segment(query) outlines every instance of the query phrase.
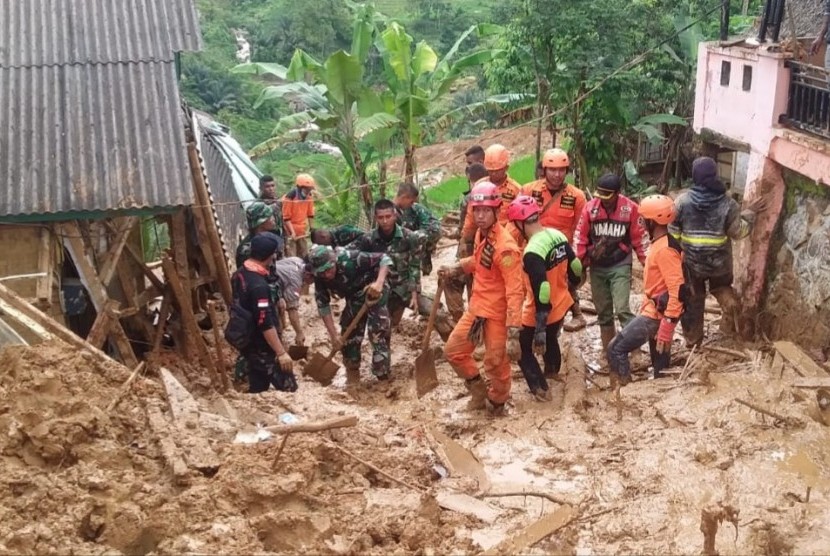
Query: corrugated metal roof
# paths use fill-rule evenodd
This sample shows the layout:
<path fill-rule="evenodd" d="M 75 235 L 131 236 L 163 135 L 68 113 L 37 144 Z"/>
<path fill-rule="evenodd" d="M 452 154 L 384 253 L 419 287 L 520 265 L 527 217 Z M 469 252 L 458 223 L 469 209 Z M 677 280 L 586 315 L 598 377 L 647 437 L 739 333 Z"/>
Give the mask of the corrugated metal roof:
<path fill-rule="evenodd" d="M 236 246 L 247 233 L 247 224 L 243 206 L 256 198 L 247 182 L 248 176 L 243 176 L 241 172 L 250 171 L 250 167 L 256 167 L 248 160 L 239 160 L 236 156 L 223 142 L 230 139 L 226 134 L 208 128 L 212 121 L 206 117 L 194 115 L 195 126 L 199 135 L 198 142 L 203 172 L 214 207 L 214 212 L 220 228 L 220 234 L 228 259 L 234 262 Z"/>
<path fill-rule="evenodd" d="M 132 64 L 76 65 L 8 69 L 0 68 L 0 177 L 0 215 L 14 215 L 192 205 L 193 195 L 174 62 L 153 62 Z"/>
<path fill-rule="evenodd" d="M 193 0 L 0 0 L 0 67 L 21 67 L 72 64 L 154 61 L 172 61 L 175 52 L 200 50 L 202 45 L 196 9 Z"/>

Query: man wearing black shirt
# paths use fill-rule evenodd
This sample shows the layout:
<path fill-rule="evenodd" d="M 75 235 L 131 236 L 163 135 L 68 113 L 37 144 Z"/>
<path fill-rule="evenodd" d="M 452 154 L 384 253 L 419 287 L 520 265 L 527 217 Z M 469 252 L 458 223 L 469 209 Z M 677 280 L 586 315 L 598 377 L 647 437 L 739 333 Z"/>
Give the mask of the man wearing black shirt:
<path fill-rule="evenodd" d="M 271 294 L 271 288 L 266 278 L 280 242 L 274 235 L 265 233 L 254 236 L 251 241 L 250 255 L 232 277 L 233 300 L 253 315 L 254 331 L 250 343 L 242 354 L 248 364 L 249 393 L 266 392 L 272 383 L 277 390 L 293 392 L 297 390 L 297 383 L 293 373 L 293 363 L 282 343 L 279 334 L 280 321 Z"/>

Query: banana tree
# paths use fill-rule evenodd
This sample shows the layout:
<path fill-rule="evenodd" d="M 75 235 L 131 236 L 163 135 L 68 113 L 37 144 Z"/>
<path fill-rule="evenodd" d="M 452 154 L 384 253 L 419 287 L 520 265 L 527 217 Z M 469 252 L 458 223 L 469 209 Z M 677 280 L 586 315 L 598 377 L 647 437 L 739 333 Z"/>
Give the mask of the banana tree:
<path fill-rule="evenodd" d="M 462 43 L 475 32 L 480 35 L 491 34 L 497 27 L 490 25 L 473 25 L 463 33 L 441 60 L 434 50 L 422 40 L 414 45 L 414 40 L 399 23 L 390 22 L 378 36 L 375 44 L 382 57 L 387 89 L 383 95 L 391 101 L 394 116 L 399 120 L 400 134 L 404 148 L 404 166 L 403 173 L 406 179 L 413 180 L 415 173 L 415 149 L 423 144 L 424 132 L 420 119 L 428 115 L 438 100 L 450 93 L 453 85 L 463 74 L 465 70 L 482 65 L 497 56 L 497 51 L 492 49 L 479 50 L 453 61 Z"/>
<path fill-rule="evenodd" d="M 288 136 L 318 130 L 326 140 L 338 147 L 352 174 L 361 186 L 363 202 L 368 214 L 372 203 L 371 191 L 366 174 L 366 165 L 359 146 L 361 139 L 376 145 L 385 137 L 384 132 L 400 124 L 399 119 L 385 110 L 381 100 L 364 81 L 364 68 L 369 52 L 375 27 L 371 12 L 367 10 L 356 18 L 351 52 L 338 51 L 321 63 L 302 50 L 295 51 L 288 68 L 272 63 L 249 63 L 234 67 L 233 72 L 273 76 L 288 83 L 266 86 L 255 105 L 278 99 L 287 101 L 299 110 L 280 119 L 273 133 L 274 138 L 252 149 L 259 153 L 272 149 Z"/>

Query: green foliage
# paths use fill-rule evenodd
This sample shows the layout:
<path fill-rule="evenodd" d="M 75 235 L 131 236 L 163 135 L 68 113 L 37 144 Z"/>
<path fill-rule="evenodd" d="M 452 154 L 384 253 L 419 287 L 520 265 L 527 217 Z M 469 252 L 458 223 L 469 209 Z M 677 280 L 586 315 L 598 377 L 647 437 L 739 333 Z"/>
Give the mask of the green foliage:
<path fill-rule="evenodd" d="M 141 220 L 141 236 L 143 255 L 145 261 L 155 261 L 160 260 L 163 252 L 171 247 L 169 231 L 167 224 L 154 217 L 148 217 Z"/>

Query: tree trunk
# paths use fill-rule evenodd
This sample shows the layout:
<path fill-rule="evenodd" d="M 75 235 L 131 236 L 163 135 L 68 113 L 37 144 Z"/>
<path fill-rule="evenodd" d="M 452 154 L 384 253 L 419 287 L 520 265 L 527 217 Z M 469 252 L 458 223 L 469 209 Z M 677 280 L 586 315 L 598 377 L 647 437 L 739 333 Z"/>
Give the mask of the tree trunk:
<path fill-rule="evenodd" d="M 404 160 L 404 179 L 409 182 L 413 183 L 417 186 L 415 172 L 416 174 L 415 153 L 416 147 L 408 143 L 405 145 Z"/>
<path fill-rule="evenodd" d="M 352 152 L 353 159 L 358 181 L 361 187 L 360 186 L 361 197 L 363 202 L 364 210 L 370 224 L 373 224 L 373 212 L 372 208 L 373 202 L 371 189 L 366 174 L 366 170 L 360 154 L 356 147 Z"/>
<path fill-rule="evenodd" d="M 381 198 L 387 198 L 387 165 L 386 158 L 382 154 L 380 158 L 379 171 L 379 192 Z"/>

